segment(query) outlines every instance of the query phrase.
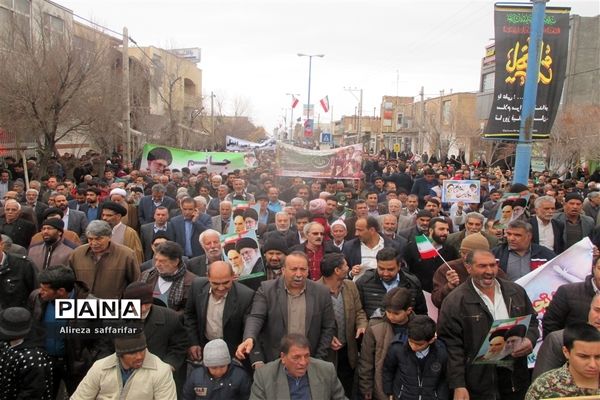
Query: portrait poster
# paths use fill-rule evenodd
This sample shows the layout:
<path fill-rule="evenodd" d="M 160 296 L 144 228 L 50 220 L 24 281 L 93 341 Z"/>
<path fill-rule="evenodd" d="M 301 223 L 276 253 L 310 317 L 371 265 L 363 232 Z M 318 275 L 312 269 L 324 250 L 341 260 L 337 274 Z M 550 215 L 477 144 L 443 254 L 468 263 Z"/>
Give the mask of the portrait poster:
<path fill-rule="evenodd" d="M 240 234 L 243 232 L 251 230 L 256 229 L 257 225 L 257 221 L 252 218 L 245 212 L 250 206 L 249 201 L 237 200 L 234 199 L 232 203 L 232 214 L 228 226 L 227 234 Z"/>
<path fill-rule="evenodd" d="M 502 197 L 499 201 L 499 205 L 495 217 L 496 222 L 495 226 L 500 229 L 506 229 L 511 221 L 521 218 L 528 219 L 527 214 L 527 209 L 529 205 L 530 194 L 522 196 L 518 193 L 504 193 Z"/>
<path fill-rule="evenodd" d="M 442 190 L 442 202 L 447 203 L 463 202 L 464 203 L 480 203 L 480 180 L 444 180 Z"/>
<path fill-rule="evenodd" d="M 589 238 L 585 237 L 551 260 L 535 269 L 515 282 L 525 289 L 540 322 L 539 326 L 541 330 L 545 313 L 557 289 L 564 284 L 583 282 L 590 272 L 590 267 L 593 263 L 593 244 Z M 539 348 L 542 342 L 541 334 L 536 345 L 534 343 L 534 351 L 528 357 L 528 364 L 531 369 L 534 366 Z"/>
<path fill-rule="evenodd" d="M 326 150 L 311 150 L 282 143 L 278 143 L 276 155 L 276 174 L 280 176 L 284 176 L 331 179 L 358 179 L 364 176 L 361 166 L 362 164 L 362 145 L 358 144 Z"/>
<path fill-rule="evenodd" d="M 512 365 L 513 359 L 511 355 L 521 344 L 526 335 L 531 319 L 532 315 L 497 320 L 493 321 L 492 325 L 484 341 L 479 350 L 473 364 L 495 364 L 501 366 L 505 366 Z"/>
<path fill-rule="evenodd" d="M 230 262 L 234 270 L 234 272 L 238 280 L 242 280 L 265 276 L 265 267 L 261 255 L 259 243 L 256 234 L 256 230 L 250 230 L 239 233 L 225 234 L 220 237 L 224 260 Z"/>
<path fill-rule="evenodd" d="M 517 140 L 519 135 L 528 57 L 530 28 L 533 6 L 524 4 L 501 5 L 495 4 L 495 70 L 494 93 L 489 117 L 482 137 L 489 139 Z M 546 7 L 539 65 L 537 94 L 531 134 L 531 140 L 548 139 L 560 102 L 566 70 L 569 39 L 569 18 L 570 8 L 562 7 Z"/>
<path fill-rule="evenodd" d="M 145 144 L 143 150 L 140 166 L 141 169 L 146 169 L 153 173 L 161 173 L 161 168 L 178 169 L 180 170 L 185 167 L 189 168 L 191 173 L 195 174 L 199 172 L 200 168 L 205 167 L 208 173 L 224 173 L 231 172 L 237 169 L 244 169 L 248 168 L 245 163 L 245 154 L 241 153 L 213 152 L 199 152 L 170 147 L 151 144 Z"/>

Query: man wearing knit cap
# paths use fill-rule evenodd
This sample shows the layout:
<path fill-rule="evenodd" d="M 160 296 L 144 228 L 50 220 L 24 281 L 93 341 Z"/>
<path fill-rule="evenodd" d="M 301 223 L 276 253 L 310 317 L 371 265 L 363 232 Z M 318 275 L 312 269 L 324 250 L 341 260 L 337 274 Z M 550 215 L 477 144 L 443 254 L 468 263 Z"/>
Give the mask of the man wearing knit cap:
<path fill-rule="evenodd" d="M 194 400 L 199 398 L 208 399 L 248 399 L 250 395 L 251 380 L 247 373 L 237 361 L 232 362 L 227 345 L 222 339 L 214 339 L 207 343 L 204 349 L 203 365 L 193 370 L 186 382 L 183 392 L 183 400 Z"/>
<path fill-rule="evenodd" d="M 442 264 L 436 271 L 433 278 L 433 282 L 432 301 L 436 307 L 440 308 L 444 298 L 456 287 L 466 281 L 469 275 L 464 263 L 468 254 L 474 250 L 490 250 L 489 241 L 480 233 L 474 233 L 467 236 L 462 240 L 460 250 L 460 258 L 448 262 L 448 265 Z M 498 277 L 505 279 L 505 272 L 499 269 Z"/>
<path fill-rule="evenodd" d="M 82 244 L 79 235 L 73 231 L 69 230 L 65 226 L 63 229 L 62 237 L 65 242 L 70 246 L 74 248 Z M 62 220 L 64 215 L 62 210 L 58 208 L 50 207 L 44 211 L 42 217 L 42 221 L 53 219 L 57 219 Z M 41 232 L 38 232 L 32 237 L 30 247 L 43 242 L 44 240 L 43 236 Z"/>
<path fill-rule="evenodd" d="M 153 286 L 146 283 L 138 281 L 128 285 L 123 296 L 124 299 L 139 299 L 141 302 L 143 325 L 143 330 L 146 337 L 148 350 L 170 366 L 173 372 L 176 385 L 180 390 L 185 380 L 185 373 L 184 362 L 188 345 L 186 333 L 181 319 L 178 313 L 168 308 L 157 305 L 153 305 Z"/>
<path fill-rule="evenodd" d="M 281 269 L 284 265 L 285 257 L 288 253 L 288 246 L 281 237 L 271 236 L 265 242 L 262 248 L 265 260 L 266 270 L 266 280 L 275 279 L 281 275 Z"/>
<path fill-rule="evenodd" d="M 133 336 L 128 336 L 115 339 L 115 353 L 95 362 L 84 378 L 70 400 L 84 400 L 100 398 L 119 398 L 131 400 L 161 399 L 168 400 L 177 400 L 176 389 L 170 366 L 163 362 L 160 358 L 148 351 L 144 333 Z"/>
<path fill-rule="evenodd" d="M 109 224 L 113 231 L 111 239 L 112 242 L 126 246 L 134 251 L 137 259 L 140 264 L 144 261 L 143 251 L 140 239 L 136 231 L 130 227 L 122 223 L 122 217 L 127 216 L 127 209 L 120 204 L 112 201 L 107 201 L 102 204 L 101 211 L 101 219 Z"/>
<path fill-rule="evenodd" d="M 44 241 L 31 246 L 28 253 L 28 257 L 32 261 L 39 271 L 44 270 L 53 265 L 66 265 L 71 254 L 76 246 L 70 242 L 63 241 L 64 223 L 61 219 L 47 219 L 41 223 L 41 234 Z"/>

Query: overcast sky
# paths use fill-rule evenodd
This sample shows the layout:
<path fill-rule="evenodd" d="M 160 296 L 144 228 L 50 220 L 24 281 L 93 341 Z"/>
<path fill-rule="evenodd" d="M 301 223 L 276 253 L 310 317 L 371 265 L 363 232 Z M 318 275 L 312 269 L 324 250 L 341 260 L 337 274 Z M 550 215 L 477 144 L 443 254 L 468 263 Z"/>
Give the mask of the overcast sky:
<path fill-rule="evenodd" d="M 363 115 L 378 115 L 382 95 L 418 96 L 421 85 L 425 88 L 426 97 L 437 97 L 441 90 L 457 92 L 478 90 L 480 66 L 485 47 L 493 36 L 493 1 L 319 0 L 268 0 L 54 0 L 77 14 L 119 32 L 127 25 L 131 37 L 142 46 L 151 45 L 167 48 L 198 47 L 202 49 L 203 95 L 213 92 L 227 105 L 231 105 L 235 98 L 246 98 L 250 104 L 249 117 L 270 132 L 285 119 L 289 127 L 291 98 L 286 93 L 299 93 L 300 103 L 294 110 L 294 119 L 300 115 L 302 102 L 306 102 L 308 85 L 308 58 L 298 57 L 296 53 L 325 54 L 325 58 L 313 58 L 312 69 L 311 103 L 315 104 L 315 119 L 320 118 L 321 122 L 339 118 L 343 115 L 353 115 L 358 102 L 345 88 L 363 88 Z M 569 6 L 573 15 L 592 16 L 600 14 L 600 1 L 570 0 L 562 2 L 549 2 L 547 6 Z M 318 100 L 327 95 L 332 109 L 329 113 L 323 113 Z"/>

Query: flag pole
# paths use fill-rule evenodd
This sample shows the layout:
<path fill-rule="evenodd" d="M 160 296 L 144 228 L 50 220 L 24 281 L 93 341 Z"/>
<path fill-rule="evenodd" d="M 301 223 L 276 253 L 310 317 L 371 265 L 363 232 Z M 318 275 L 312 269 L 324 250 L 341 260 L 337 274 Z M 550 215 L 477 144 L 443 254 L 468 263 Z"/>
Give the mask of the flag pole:
<path fill-rule="evenodd" d="M 430 241 L 429 237 L 423 234 L 423 235 L 432 246 L 434 249 L 437 255 L 441 258 L 444 263 L 450 270 L 454 271 L 454 270 L 448 263 L 435 247 L 431 241 Z"/>

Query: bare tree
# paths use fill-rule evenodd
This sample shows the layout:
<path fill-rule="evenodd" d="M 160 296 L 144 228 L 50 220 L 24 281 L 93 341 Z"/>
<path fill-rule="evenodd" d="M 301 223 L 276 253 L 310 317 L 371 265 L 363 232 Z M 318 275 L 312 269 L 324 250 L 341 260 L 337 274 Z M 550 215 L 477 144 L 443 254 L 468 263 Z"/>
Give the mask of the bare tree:
<path fill-rule="evenodd" d="M 95 106 L 107 101 L 101 89 L 110 73 L 109 53 L 110 45 L 99 35 L 92 40 L 77 37 L 69 27 L 65 26 L 62 32 L 54 30 L 41 17 L 31 22 L 38 28 L 31 29 L 14 21 L 0 35 L 0 45 L 4 50 L 0 52 L 0 125 L 18 137 L 30 139 L 37 143 L 41 165 L 46 165 L 49 158 L 54 155 L 58 155 L 57 142 L 69 135 L 85 132 L 96 119 Z"/>
<path fill-rule="evenodd" d="M 550 163 L 550 168 L 554 170 L 563 169 L 567 169 L 579 166 L 583 160 L 595 160 L 600 159 L 600 106 L 594 105 L 576 105 L 572 106 L 566 106 L 559 111 L 553 127 L 549 143 Z"/>

